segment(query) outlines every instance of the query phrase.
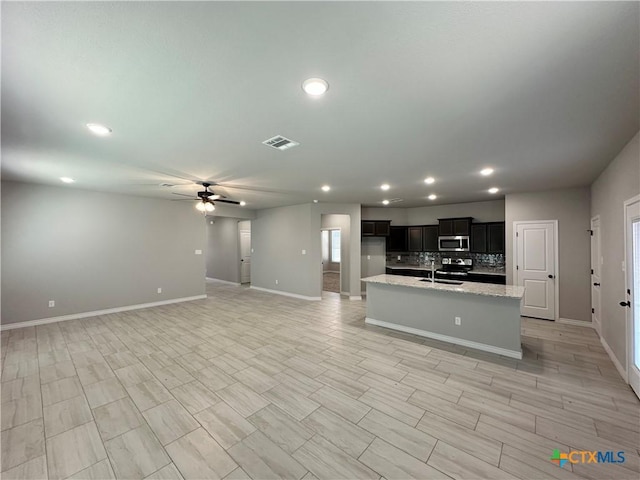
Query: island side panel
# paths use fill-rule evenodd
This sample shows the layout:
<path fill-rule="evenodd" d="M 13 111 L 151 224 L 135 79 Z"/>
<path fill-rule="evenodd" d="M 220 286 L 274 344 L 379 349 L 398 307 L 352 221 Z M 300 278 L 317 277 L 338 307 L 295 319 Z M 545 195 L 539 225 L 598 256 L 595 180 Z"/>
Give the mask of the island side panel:
<path fill-rule="evenodd" d="M 520 299 L 505 297 L 497 297 L 445 291 L 415 288 L 375 283 L 367 283 L 367 323 L 385 322 L 389 328 L 406 327 L 424 332 L 424 336 L 435 338 L 442 336 L 450 337 L 444 341 L 470 346 L 468 342 L 474 342 L 476 348 L 521 359 L 521 336 Z M 461 326 L 454 325 L 455 316 L 461 317 Z"/>

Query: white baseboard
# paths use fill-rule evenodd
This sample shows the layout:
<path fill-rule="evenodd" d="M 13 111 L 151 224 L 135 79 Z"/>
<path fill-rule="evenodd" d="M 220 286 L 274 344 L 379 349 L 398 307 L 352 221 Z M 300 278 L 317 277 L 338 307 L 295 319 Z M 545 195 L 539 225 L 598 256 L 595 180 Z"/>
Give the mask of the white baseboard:
<path fill-rule="evenodd" d="M 397 324 L 381 321 L 366 317 L 364 323 L 380 326 L 387 328 L 438 340 L 463 346 L 516 359 L 522 359 L 522 350 L 516 351 L 490 345 L 480 343 L 458 338 L 422 330 Z"/>
<path fill-rule="evenodd" d="M 593 328 L 595 328 L 594 324 L 590 321 L 582 321 L 573 319 L 563 318 L 558 318 L 557 322 L 563 324 Z"/>
<path fill-rule="evenodd" d="M 220 279 L 210 277 L 206 277 L 206 280 L 213 281 L 217 282 L 231 285 L 236 286 L 240 286 L 241 284 L 242 283 L 232 282 Z"/>
<path fill-rule="evenodd" d="M 360 295 L 351 295 L 353 296 L 349 296 L 349 300 L 362 300 L 362 296 Z"/>
<path fill-rule="evenodd" d="M 610 347 L 604 338 L 604 337 L 600 336 L 600 340 L 605 350 L 609 356 L 614 365 L 624 381 L 628 383 L 628 377 L 626 368 L 622 366 L 615 355 Z"/>
<path fill-rule="evenodd" d="M 256 290 L 275 294 L 306 300 L 315 301 L 319 301 L 323 298 L 317 297 L 305 296 L 293 293 L 282 291 L 268 289 L 261 287 L 257 287 L 252 285 L 250 288 Z"/>
<path fill-rule="evenodd" d="M 173 299 L 154 302 L 126 306 L 107 309 L 60 316 L 33 320 L 29 321 L 4 324 L 0 325 L 0 331 L 41 325 L 65 321 L 85 318 L 121 312 L 177 303 L 203 299 L 207 298 L 207 294 Z"/>

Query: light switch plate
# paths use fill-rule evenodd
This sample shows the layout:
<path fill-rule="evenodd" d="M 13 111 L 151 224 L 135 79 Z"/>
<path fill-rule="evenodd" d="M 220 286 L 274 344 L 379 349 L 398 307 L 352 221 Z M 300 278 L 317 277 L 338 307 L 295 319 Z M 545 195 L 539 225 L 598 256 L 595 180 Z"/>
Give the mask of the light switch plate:
<path fill-rule="evenodd" d="M 371 256 L 369 255 L 367 255 L 367 260 L 371 260 Z"/>
<path fill-rule="evenodd" d="M 202 255 L 202 250 L 200 249 L 196 249 L 195 251 L 195 255 Z"/>
<path fill-rule="evenodd" d="M 306 255 L 306 250 L 304 249 L 302 249 L 302 255 Z"/>

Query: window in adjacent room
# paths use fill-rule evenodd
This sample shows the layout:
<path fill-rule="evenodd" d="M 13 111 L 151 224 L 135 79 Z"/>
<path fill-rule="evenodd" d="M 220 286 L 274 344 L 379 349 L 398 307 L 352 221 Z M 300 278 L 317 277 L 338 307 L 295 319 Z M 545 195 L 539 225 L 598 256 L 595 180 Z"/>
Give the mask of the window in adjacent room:
<path fill-rule="evenodd" d="M 331 262 L 336 263 L 340 263 L 341 259 L 340 243 L 340 230 L 331 230 Z"/>

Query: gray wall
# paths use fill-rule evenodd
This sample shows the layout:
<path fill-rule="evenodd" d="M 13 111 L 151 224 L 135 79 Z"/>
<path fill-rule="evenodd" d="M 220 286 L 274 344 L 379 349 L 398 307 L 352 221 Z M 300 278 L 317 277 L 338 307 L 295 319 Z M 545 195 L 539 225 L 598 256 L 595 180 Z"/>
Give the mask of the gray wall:
<path fill-rule="evenodd" d="M 349 259 L 341 268 L 348 268 L 348 288 L 344 291 L 350 295 L 360 295 L 360 223 L 360 204 L 337 204 L 321 203 L 299 205 L 260 210 L 256 212 L 256 218 L 252 223 L 252 286 L 315 298 L 320 298 L 322 289 L 322 270 L 321 237 L 322 215 L 329 214 L 349 215 Z"/>
<path fill-rule="evenodd" d="M 390 220 L 392 225 L 408 225 L 408 208 L 397 208 L 389 207 L 385 208 L 369 207 L 363 207 L 361 210 L 361 216 L 362 220 Z"/>
<path fill-rule="evenodd" d="M 211 214 L 207 214 L 207 218 L 229 217 L 239 219 L 254 219 L 256 216 L 256 211 L 248 208 L 232 205 L 221 203 L 219 202 L 215 204 L 215 211 Z"/>
<path fill-rule="evenodd" d="M 214 217 L 207 217 L 207 237 L 206 260 L 206 277 L 236 283 L 240 283 L 239 247 L 239 239 L 238 218 Z"/>
<path fill-rule="evenodd" d="M 3 181 L 2 186 L 2 323 L 6 324 L 205 294 L 205 257 L 194 253 L 195 249 L 205 250 L 205 231 L 203 218 L 189 203 L 87 191 L 72 187 L 59 187 Z M 55 300 L 57 306 L 48 308 L 48 300 Z M 158 286 L 164 291 L 157 295 Z"/>
<path fill-rule="evenodd" d="M 626 366 L 627 347 L 625 329 L 625 310 L 617 304 L 625 298 L 625 280 L 621 265 L 624 258 L 624 235 L 623 202 L 628 199 L 640 194 L 640 132 L 633 138 L 601 174 L 591 186 L 591 216 L 600 215 L 601 229 L 601 252 L 603 257 L 601 285 L 601 334 L 621 364 Z"/>
<path fill-rule="evenodd" d="M 556 274 L 559 282 L 559 317 L 589 322 L 591 318 L 590 283 L 590 237 L 587 231 L 590 227 L 589 196 L 589 187 L 576 188 L 529 193 L 511 194 L 506 196 L 505 212 L 506 222 L 506 272 L 508 285 L 513 283 L 513 221 L 558 220 L 558 245 L 559 270 Z"/>
<path fill-rule="evenodd" d="M 361 278 L 364 278 L 385 273 L 386 261 L 386 239 L 383 237 L 363 237 L 361 245 Z M 361 281 L 361 290 L 366 292 L 366 283 Z"/>
<path fill-rule="evenodd" d="M 252 286 L 281 291 L 309 297 L 319 297 L 321 292 L 318 286 L 321 280 L 320 239 L 320 217 L 318 216 L 317 228 L 312 228 L 310 204 L 297 205 L 260 210 L 256 212 L 256 218 L 252 223 Z M 312 236 L 319 246 L 317 260 L 312 253 Z M 302 254 L 302 250 L 306 250 L 306 254 Z"/>
<path fill-rule="evenodd" d="M 406 208 L 362 208 L 362 216 L 363 220 L 391 220 L 393 225 L 416 225 L 437 224 L 439 218 L 467 217 L 473 217 L 475 222 L 505 221 L 505 201 L 501 199 L 489 201 L 429 206 L 424 207 Z"/>
<path fill-rule="evenodd" d="M 348 215 L 334 214 L 325 214 L 321 216 L 321 228 L 339 228 L 341 232 L 340 240 L 341 256 L 341 262 L 337 265 L 329 261 L 326 266 L 332 271 L 340 271 L 340 292 L 347 292 L 349 289 L 350 267 L 350 244 L 351 240 L 350 227 L 350 218 Z"/>

